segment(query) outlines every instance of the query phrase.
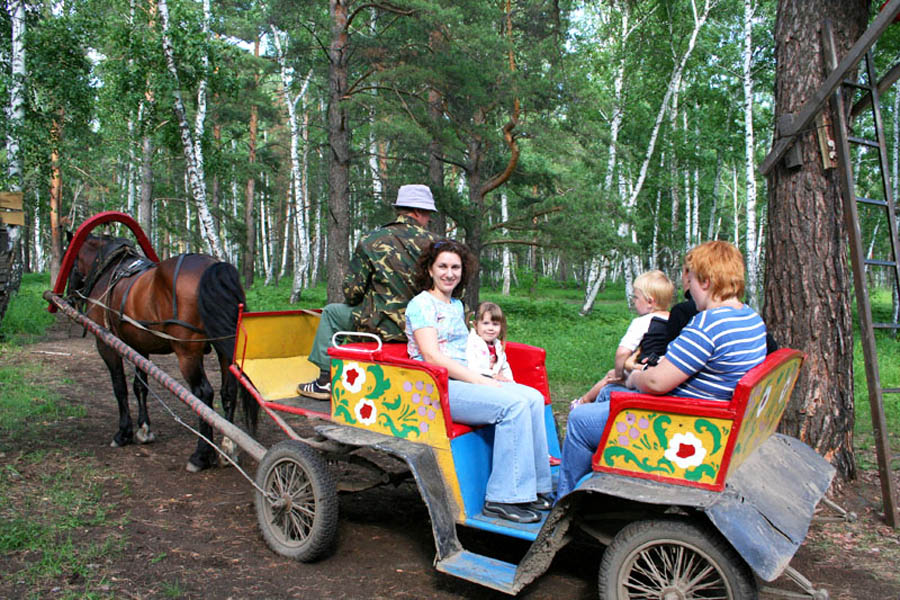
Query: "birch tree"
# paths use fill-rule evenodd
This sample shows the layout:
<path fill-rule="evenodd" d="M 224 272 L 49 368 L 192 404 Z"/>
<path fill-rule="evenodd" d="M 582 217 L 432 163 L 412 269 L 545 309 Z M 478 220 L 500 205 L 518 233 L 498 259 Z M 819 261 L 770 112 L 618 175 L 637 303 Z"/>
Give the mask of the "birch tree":
<path fill-rule="evenodd" d="M 310 242 L 306 216 L 308 200 L 305 195 L 306 143 L 302 140 L 303 134 L 297 116 L 297 106 L 306 96 L 314 70 L 309 70 L 301 85 L 300 90 L 294 95 L 293 90 L 294 70 L 287 65 L 284 49 L 285 34 L 272 26 L 271 30 L 281 77 L 282 92 L 287 112 L 290 136 L 291 186 L 294 192 L 292 205 L 295 227 L 295 236 L 297 243 L 290 300 L 291 304 L 299 301 L 302 289 L 307 278 L 310 264 Z M 301 143 L 303 143 L 303 166 L 299 155 Z"/>
<path fill-rule="evenodd" d="M 9 103 L 6 110 L 7 116 L 7 145 L 8 183 L 10 191 L 22 192 L 23 165 L 20 140 L 24 126 L 25 106 L 25 95 L 24 90 L 26 73 L 25 68 L 25 7 L 24 0 L 7 0 L 6 8 L 11 24 L 10 74 Z M 0 225 L 0 322 L 2 320 L 11 297 L 19 288 L 22 270 L 17 258 L 21 234 L 20 227 L 11 225 L 3 231 Z"/>
<path fill-rule="evenodd" d="M 158 7 L 162 28 L 162 44 L 168 70 L 173 82 L 174 107 L 185 158 L 185 166 L 193 199 L 196 204 L 201 233 L 208 254 L 221 259 L 226 256 L 218 235 L 213 218 L 208 206 L 202 154 L 197 155 L 197 146 L 201 140 L 193 141 L 197 134 L 196 130 L 192 133 L 182 95 L 179 76 L 170 34 L 170 20 L 167 0 L 159 0 Z M 203 119 L 199 118 L 201 113 L 205 119 L 205 96 L 206 84 L 202 83 L 198 91 L 198 114 L 195 120 L 195 127 L 200 126 L 202 135 Z M 204 33 L 208 35 L 209 0 L 204 0 Z M 205 82 L 208 74 L 204 72 L 201 80 Z M 202 95 L 203 104 L 202 111 L 199 106 Z"/>
<path fill-rule="evenodd" d="M 693 23 L 691 32 L 680 55 L 673 66 L 665 92 L 659 106 L 640 165 L 636 180 L 627 182 L 622 202 L 625 217 L 620 228 L 620 237 L 630 238 L 633 243 L 636 239 L 632 223 L 634 210 L 648 175 L 649 168 L 655 152 L 656 146 L 664 120 L 673 103 L 677 102 L 678 94 L 681 88 L 685 68 L 696 46 L 698 36 L 708 19 L 711 10 L 715 3 L 714 0 L 704 0 L 698 8 L 697 1 L 691 0 Z M 630 297 L 630 282 L 639 265 L 636 260 L 627 257 L 623 262 L 627 292 Z M 595 298 L 589 296 L 581 310 L 582 314 L 589 312 Z"/>
<path fill-rule="evenodd" d="M 754 14 L 754 0 L 744 0 L 742 66 L 742 78 L 744 98 L 745 163 L 746 213 L 746 234 L 745 257 L 747 268 L 747 288 L 746 297 L 749 304 L 758 310 L 759 304 L 759 291 L 758 287 L 759 271 L 759 255 L 757 250 L 756 211 L 757 184 L 754 151 L 753 104 L 753 81 L 751 69 L 752 53 L 753 55 L 752 29 Z"/>

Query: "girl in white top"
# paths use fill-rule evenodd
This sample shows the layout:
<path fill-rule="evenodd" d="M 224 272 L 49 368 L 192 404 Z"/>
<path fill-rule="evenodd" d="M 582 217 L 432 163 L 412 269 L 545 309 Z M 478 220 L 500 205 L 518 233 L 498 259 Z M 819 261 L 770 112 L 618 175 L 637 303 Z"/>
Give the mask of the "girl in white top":
<path fill-rule="evenodd" d="M 505 352 L 506 332 L 507 326 L 505 316 L 497 304 L 490 302 L 482 302 L 476 310 L 474 328 L 470 330 L 467 342 L 466 353 L 467 364 L 469 368 L 483 375 L 497 380 L 510 382 L 514 381 L 512 372 L 506 358 Z"/>

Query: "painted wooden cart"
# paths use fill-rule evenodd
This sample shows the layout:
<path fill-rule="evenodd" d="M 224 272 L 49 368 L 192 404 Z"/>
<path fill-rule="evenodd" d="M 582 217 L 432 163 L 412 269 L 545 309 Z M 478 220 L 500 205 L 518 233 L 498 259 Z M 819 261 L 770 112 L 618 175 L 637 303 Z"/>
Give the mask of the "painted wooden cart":
<path fill-rule="evenodd" d="M 270 448 L 257 468 L 257 517 L 265 540 L 277 554 L 313 562 L 333 549 L 337 527 L 336 485 L 325 459 L 367 461 L 355 452 L 365 447 L 396 458 L 413 478 L 429 511 L 436 547 L 435 565 L 438 570 L 513 595 L 546 571 L 557 551 L 579 534 L 606 545 L 599 571 L 600 598 L 719 598 L 740 599 L 756 597 L 758 585 L 787 573 L 804 591 L 801 597 L 828 598 L 787 564 L 805 537 L 813 512 L 833 478 L 833 468 L 802 442 L 774 432 L 789 399 L 804 357 L 799 351 L 779 350 L 741 380 L 730 403 L 638 394 L 613 394 L 608 424 L 594 458 L 592 471 L 538 523 L 519 524 L 485 515 L 482 510 L 491 463 L 492 427 L 472 428 L 452 421 L 447 400 L 447 370 L 408 358 L 405 344 L 382 344 L 378 339 L 330 347 L 332 390 L 330 402 L 301 398 L 294 392 L 298 382 L 314 378 L 319 370 L 307 360 L 319 317 L 317 311 L 241 312 L 232 371 L 291 439 Z M 559 437 L 551 409 L 543 349 L 511 342 L 506 351 L 516 380 L 543 393 L 551 463 L 560 455 Z M 457 536 L 457 527 L 470 527 L 532 542 L 520 564 L 512 564 L 464 549 Z M 285 412 L 322 419 L 314 438 L 303 438 L 286 422 Z M 382 472 L 381 483 L 396 482 L 396 473 Z"/>

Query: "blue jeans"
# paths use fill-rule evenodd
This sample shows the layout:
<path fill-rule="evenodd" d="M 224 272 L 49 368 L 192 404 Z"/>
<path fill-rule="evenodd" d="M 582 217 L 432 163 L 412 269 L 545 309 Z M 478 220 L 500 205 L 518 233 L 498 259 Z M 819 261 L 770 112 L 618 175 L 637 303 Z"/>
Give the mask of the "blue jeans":
<path fill-rule="evenodd" d="M 592 471 L 592 458 L 601 439 L 609 414 L 610 393 L 614 391 L 625 391 L 634 393 L 636 391 L 617 384 L 607 384 L 600 392 L 595 402 L 576 406 L 569 415 L 566 434 L 563 446 L 556 498 L 560 499 L 570 492 L 582 477 Z"/>
<path fill-rule="evenodd" d="M 450 380 L 448 386 L 451 416 L 455 422 L 471 425 L 491 424 L 495 426 L 491 473 L 488 480 L 485 497 L 488 501 L 503 503 L 520 503 L 534 501 L 537 493 L 551 493 L 552 486 L 547 439 L 544 418 L 544 399 L 541 393 L 531 387 L 511 382 L 501 382 L 501 388 Z"/>

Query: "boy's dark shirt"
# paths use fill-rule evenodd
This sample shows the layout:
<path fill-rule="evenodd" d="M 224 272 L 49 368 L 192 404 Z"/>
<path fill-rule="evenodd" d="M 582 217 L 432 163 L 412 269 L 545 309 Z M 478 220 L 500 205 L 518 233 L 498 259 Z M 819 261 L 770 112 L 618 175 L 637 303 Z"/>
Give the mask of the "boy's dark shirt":
<path fill-rule="evenodd" d="M 685 296 L 686 300 L 677 304 L 671 309 L 669 318 L 667 324 L 667 333 L 666 346 L 677 337 L 690 320 L 699 312 L 694 301 L 691 297 L 689 291 L 685 291 Z M 771 334 L 767 331 L 766 337 L 767 355 L 779 349 L 779 345 Z M 664 349 L 660 356 L 666 353 Z"/>

